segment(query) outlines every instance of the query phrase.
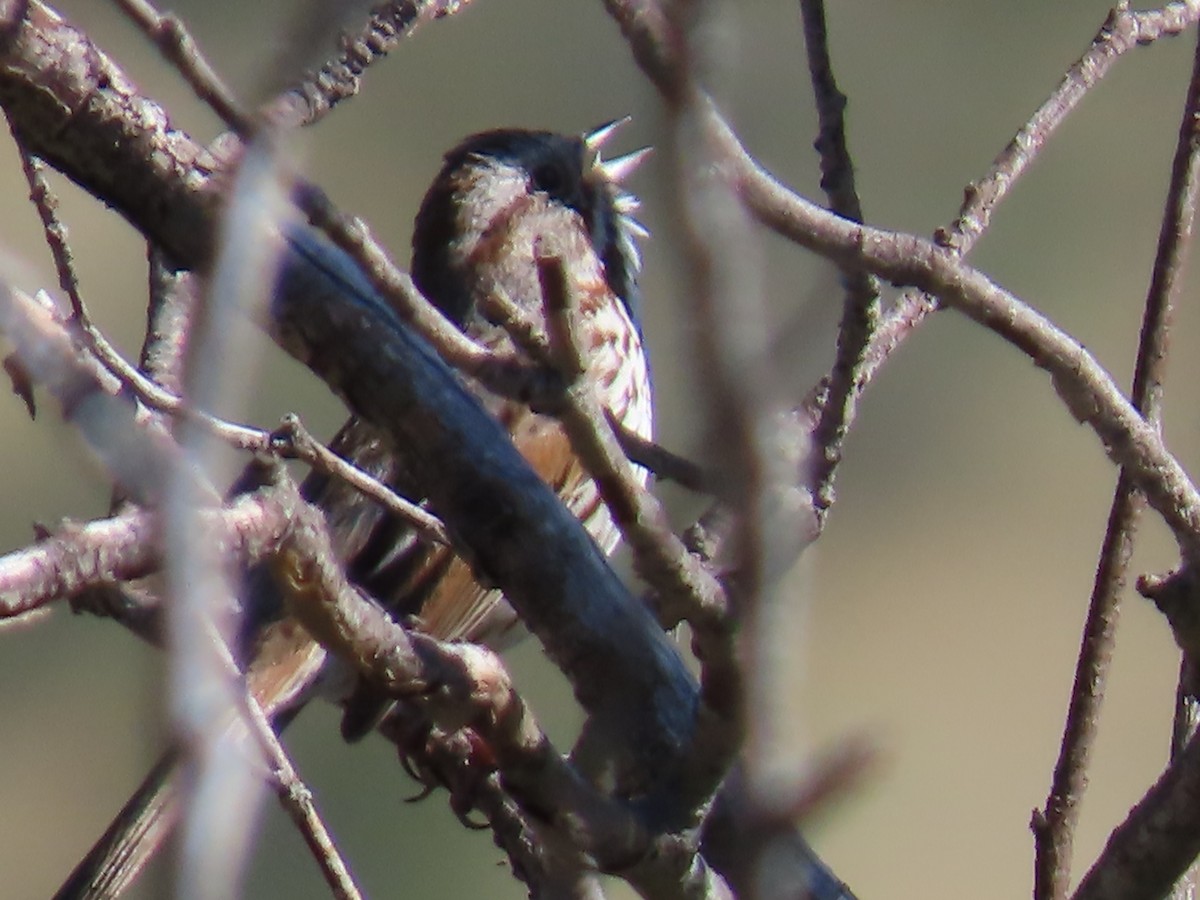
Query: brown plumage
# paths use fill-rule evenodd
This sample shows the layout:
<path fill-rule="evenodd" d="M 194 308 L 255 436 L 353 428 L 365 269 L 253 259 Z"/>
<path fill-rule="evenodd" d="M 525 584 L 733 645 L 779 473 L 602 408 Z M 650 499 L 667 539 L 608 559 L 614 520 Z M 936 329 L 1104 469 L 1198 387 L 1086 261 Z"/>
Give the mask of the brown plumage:
<path fill-rule="evenodd" d="M 589 139 L 507 129 L 472 136 L 450 152 L 423 202 L 415 222 L 412 273 L 420 289 L 469 336 L 492 349 L 515 353 L 497 296 L 516 304 L 531 321 L 542 323 L 542 299 L 534 256 L 536 243 L 546 240 L 562 258 L 580 304 L 581 336 L 592 381 L 601 405 L 633 432 L 651 435 L 651 398 L 648 369 L 635 319 L 637 258 L 631 235 L 640 228 L 625 216 L 634 204 L 609 175 L 627 171 L 624 160 L 601 163 Z M 506 645 L 516 633 L 517 617 L 499 592 L 479 585 L 467 563 L 446 548 L 419 543 L 409 529 L 343 483 L 315 474 L 304 485 L 306 496 L 326 510 L 336 547 L 347 563 L 348 576 L 393 613 L 437 638 Z M 469 385 L 487 409 L 506 427 L 521 454 L 581 520 L 606 554 L 616 546 L 618 535 L 593 483 L 586 475 L 559 424 L 519 403 L 493 395 L 478 385 Z M 370 424 L 351 418 L 330 446 L 338 453 L 407 496 L 421 496 Z M 288 682 L 313 664 L 289 656 L 300 655 L 300 636 L 270 635 L 265 639 L 284 654 L 266 665 L 260 651 L 248 666 L 260 700 L 273 693 L 304 696 Z M 342 732 L 352 740 L 374 727 L 387 699 L 364 683 L 342 699 L 347 709 Z"/>
<path fill-rule="evenodd" d="M 642 229 L 626 215 L 637 205 L 618 188 L 641 154 L 601 163 L 596 154 L 611 125 L 582 138 L 519 130 L 493 131 L 470 137 L 451 151 L 423 202 L 414 231 L 413 275 L 423 292 L 474 340 L 498 348 L 510 343 L 492 299 L 501 292 L 537 322 L 541 320 L 541 297 L 533 256 L 535 241 L 551 239 L 580 297 L 588 371 L 603 407 L 632 430 L 648 437 L 652 425 L 648 369 L 636 321 L 638 257 L 633 239 Z M 441 639 L 502 643 L 513 635 L 515 616 L 498 592 L 478 585 L 468 565 L 445 548 L 420 544 L 408 527 L 343 483 L 314 473 L 304 484 L 305 495 L 325 510 L 332 538 L 352 580 L 393 612 Z M 307 700 L 321 673 L 330 669 L 325 652 L 285 611 L 265 570 L 252 573 L 247 589 L 246 632 L 242 648 L 248 688 L 278 728 Z M 177 799 L 178 758 L 162 760 L 63 887 L 63 896 L 108 897 L 135 878 L 171 828 Z M 606 553 L 616 545 L 617 531 L 557 423 L 475 386 L 475 395 L 507 428 L 520 452 L 581 520 Z M 411 498 L 421 495 L 375 429 L 352 417 L 330 444 L 336 452 Z M 353 738 L 377 722 L 381 697 L 362 685 L 343 699 L 347 709 L 343 731 Z"/>

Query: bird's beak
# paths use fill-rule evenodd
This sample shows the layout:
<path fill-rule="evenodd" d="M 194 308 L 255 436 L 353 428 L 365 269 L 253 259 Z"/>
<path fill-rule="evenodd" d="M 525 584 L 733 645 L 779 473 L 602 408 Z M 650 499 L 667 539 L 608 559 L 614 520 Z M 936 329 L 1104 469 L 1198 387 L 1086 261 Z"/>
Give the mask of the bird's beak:
<path fill-rule="evenodd" d="M 651 148 L 646 147 L 610 160 L 602 160 L 601 149 L 619 129 L 632 120 L 630 115 L 603 124 L 583 135 L 582 139 L 588 151 L 595 154 L 593 168 L 612 184 L 619 185 L 635 171 L 651 152 Z"/>
<path fill-rule="evenodd" d="M 652 147 L 644 147 L 621 156 L 608 160 L 597 159 L 595 167 L 603 173 L 604 177 L 614 184 L 620 185 L 630 175 L 639 168 L 642 163 L 652 152 Z"/>
<path fill-rule="evenodd" d="M 586 146 L 590 151 L 599 152 L 605 143 L 610 139 L 613 134 L 630 121 L 632 116 L 627 116 L 607 122 L 584 134 L 582 138 Z"/>

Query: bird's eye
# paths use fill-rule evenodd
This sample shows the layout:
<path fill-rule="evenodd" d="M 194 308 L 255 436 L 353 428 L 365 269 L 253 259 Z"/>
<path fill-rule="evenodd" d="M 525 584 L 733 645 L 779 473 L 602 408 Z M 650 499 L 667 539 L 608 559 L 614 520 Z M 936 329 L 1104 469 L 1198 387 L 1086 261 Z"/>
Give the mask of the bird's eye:
<path fill-rule="evenodd" d="M 544 163 L 535 167 L 531 174 L 534 188 L 553 196 L 559 195 L 564 189 L 566 185 L 566 180 L 561 167 L 552 163 Z"/>

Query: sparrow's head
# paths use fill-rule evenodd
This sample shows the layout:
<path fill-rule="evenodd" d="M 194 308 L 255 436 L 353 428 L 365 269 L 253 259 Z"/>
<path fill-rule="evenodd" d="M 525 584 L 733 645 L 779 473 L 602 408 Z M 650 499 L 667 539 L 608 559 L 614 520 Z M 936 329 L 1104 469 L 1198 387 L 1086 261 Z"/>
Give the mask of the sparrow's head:
<path fill-rule="evenodd" d="M 424 199 L 414 225 L 412 274 L 423 293 L 460 325 L 476 303 L 474 275 L 485 269 L 493 273 L 511 259 L 515 267 L 528 259 L 532 248 L 512 246 L 510 237 L 527 238 L 531 232 L 513 226 L 523 216 L 539 216 L 532 229 L 562 229 L 585 236 L 583 249 L 598 261 L 605 281 L 635 318 L 638 302 L 636 277 L 641 263 L 635 240 L 647 233 L 631 216 L 638 201 L 621 189 L 621 182 L 647 154 L 645 150 L 607 161 L 600 159 L 600 147 L 622 122 L 618 120 L 580 137 L 541 131 L 499 129 L 470 136 L 446 154 L 443 167 Z"/>

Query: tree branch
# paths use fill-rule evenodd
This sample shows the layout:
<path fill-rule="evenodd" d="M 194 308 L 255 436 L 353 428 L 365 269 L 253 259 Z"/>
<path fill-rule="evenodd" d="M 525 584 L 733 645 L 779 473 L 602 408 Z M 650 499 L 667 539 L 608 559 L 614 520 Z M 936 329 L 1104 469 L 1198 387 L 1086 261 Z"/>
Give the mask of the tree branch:
<path fill-rule="evenodd" d="M 679 760 L 694 728 L 698 702 L 694 683 L 656 623 L 622 585 L 580 525 L 529 468 L 497 425 L 459 384 L 453 373 L 402 323 L 345 256 L 311 233 L 296 229 L 288 234 L 279 288 L 271 311 L 273 333 L 284 347 L 324 377 L 358 414 L 378 427 L 409 460 L 434 509 L 504 592 L 575 686 L 578 698 L 613 744 L 637 762 L 647 788 L 644 813 L 658 823 L 689 820 L 708 787 L 680 786 Z M 23 4 L 0 4 L 0 99 L 31 149 L 118 210 L 179 262 L 202 268 L 211 260 L 217 198 L 206 177 L 210 158 L 185 135 L 171 128 L 163 111 L 138 93 L 110 61 L 82 35 L 33 2 L 25 19 L 15 18 Z"/>
<path fill-rule="evenodd" d="M 1053 900 L 1067 895 L 1074 832 L 1085 787 L 1119 619 L 1119 603 L 1143 502 L 1135 490 L 1130 475 L 1122 468 L 1113 498 L 1081 644 L 1059 758 L 1055 767 L 1051 790 L 1043 810 L 1035 815 L 1035 900 Z M 1162 388 L 1172 307 L 1179 292 L 1195 214 L 1200 123 L 1200 45 L 1198 41 L 1173 162 L 1155 261 L 1147 295 L 1131 391 L 1132 403 L 1154 429 L 1161 430 Z M 1181 733 L 1173 744 L 1173 753 L 1182 749 L 1187 739 Z"/>

